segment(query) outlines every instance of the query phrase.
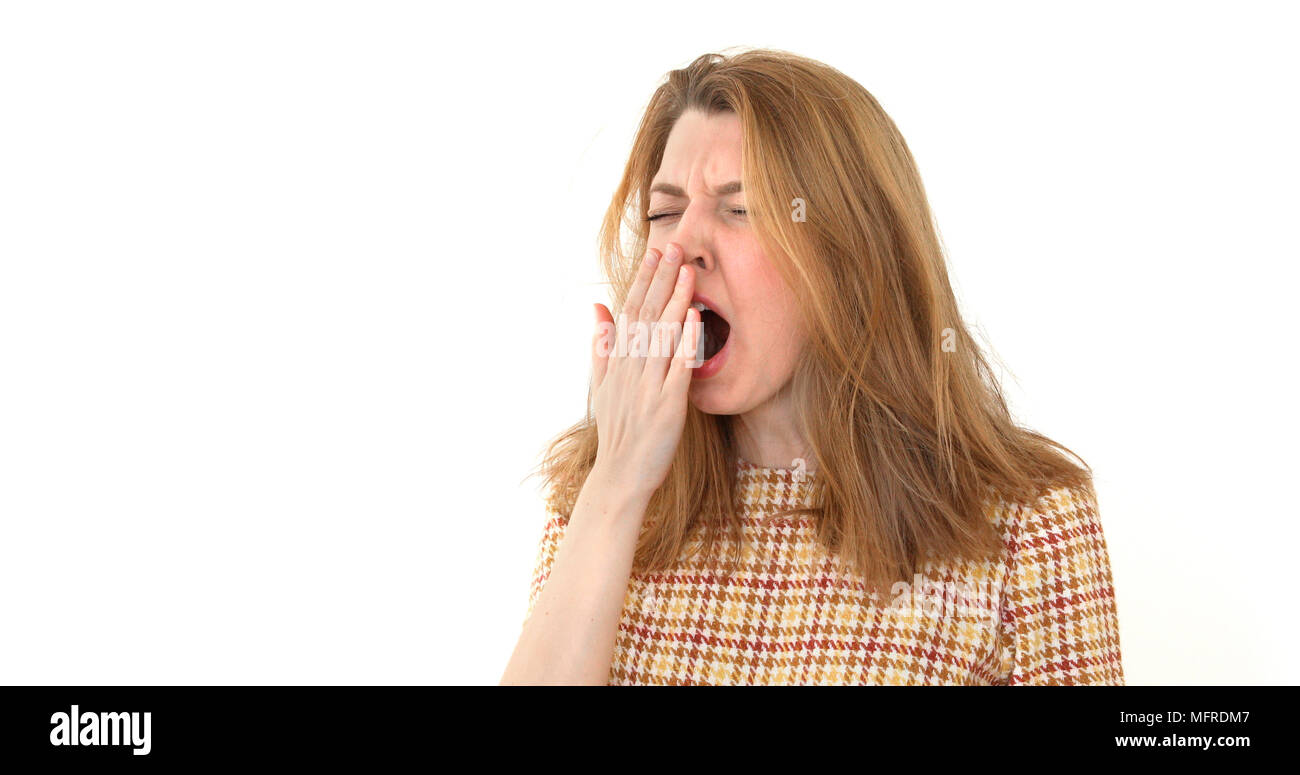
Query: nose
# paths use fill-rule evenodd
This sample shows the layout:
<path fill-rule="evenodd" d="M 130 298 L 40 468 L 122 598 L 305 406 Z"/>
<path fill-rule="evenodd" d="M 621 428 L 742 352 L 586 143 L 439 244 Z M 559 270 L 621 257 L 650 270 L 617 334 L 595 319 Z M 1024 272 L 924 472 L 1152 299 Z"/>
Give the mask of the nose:
<path fill-rule="evenodd" d="M 686 257 L 684 263 L 690 264 L 696 268 L 698 272 L 711 272 L 715 264 L 715 260 L 711 252 L 704 248 L 694 249 L 690 248 L 683 244 L 683 255 Z"/>
<path fill-rule="evenodd" d="M 705 223 L 705 217 L 693 212 L 691 207 L 680 218 L 669 242 L 675 243 L 682 249 L 683 263 L 691 265 L 699 272 L 711 272 L 717 264 L 709 234 L 709 224 Z"/>

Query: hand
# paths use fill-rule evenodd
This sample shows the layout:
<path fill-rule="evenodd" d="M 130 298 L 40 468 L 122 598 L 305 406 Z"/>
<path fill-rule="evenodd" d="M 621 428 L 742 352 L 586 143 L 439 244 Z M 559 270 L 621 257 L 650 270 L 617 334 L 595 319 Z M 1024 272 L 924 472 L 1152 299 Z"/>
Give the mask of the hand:
<path fill-rule="evenodd" d="M 631 287 L 617 328 L 607 307 L 596 305 L 597 334 L 593 343 L 593 409 L 598 431 L 598 451 L 592 475 L 601 483 L 646 502 L 665 479 L 684 428 L 692 365 L 696 358 L 700 320 L 699 312 L 690 306 L 694 290 L 694 268 L 683 264 L 681 247 L 671 242 L 662 257 L 656 249 L 650 249 Z M 647 348 L 635 338 L 637 330 L 651 334 Z M 617 342 L 627 341 L 627 347 L 616 349 L 610 335 L 616 332 Z"/>

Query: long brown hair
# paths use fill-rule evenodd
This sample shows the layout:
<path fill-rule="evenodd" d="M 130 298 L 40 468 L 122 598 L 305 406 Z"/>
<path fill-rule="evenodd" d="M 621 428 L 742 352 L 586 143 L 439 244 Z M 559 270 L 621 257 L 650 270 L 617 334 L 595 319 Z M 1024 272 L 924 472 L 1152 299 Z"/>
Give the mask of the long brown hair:
<path fill-rule="evenodd" d="M 756 50 L 730 55 L 708 54 L 669 74 L 647 105 L 620 183 L 605 215 L 600 234 L 600 261 L 620 309 L 648 240 L 649 188 L 676 120 L 687 110 L 735 113 L 742 125 L 743 181 L 749 217 L 761 245 L 797 297 L 807 342 L 790 385 L 802 430 L 816 460 L 810 506 L 819 542 L 851 563 L 874 590 L 911 577 L 927 559 L 994 558 L 1002 544 L 987 515 L 991 497 L 1026 501 L 1057 485 L 1091 483 L 1088 466 L 1058 443 L 1015 423 L 984 355 L 962 322 L 917 166 L 897 127 L 868 90 L 830 66 L 782 51 Z M 726 530 L 734 539 L 726 573 L 733 572 L 744 538 L 735 492 L 736 470 L 733 417 L 708 415 L 690 406 L 683 436 L 666 480 L 651 499 L 633 571 L 663 570 L 676 562 L 695 529 L 703 529 L 706 552 Z M 553 508 L 567 518 L 595 459 L 598 436 L 589 401 L 587 416 L 550 443 L 540 467 Z M 803 200 L 802 221 L 791 217 L 797 199 Z"/>

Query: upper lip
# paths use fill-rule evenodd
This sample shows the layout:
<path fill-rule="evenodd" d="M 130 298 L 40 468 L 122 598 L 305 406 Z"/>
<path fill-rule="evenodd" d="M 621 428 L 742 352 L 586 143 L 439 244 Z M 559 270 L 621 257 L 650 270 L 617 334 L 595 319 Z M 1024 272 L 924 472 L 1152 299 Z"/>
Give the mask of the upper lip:
<path fill-rule="evenodd" d="M 729 317 L 727 313 L 716 304 L 713 300 L 702 294 L 696 293 L 691 300 L 691 304 L 702 303 L 712 311 L 717 314 L 729 323 Z"/>

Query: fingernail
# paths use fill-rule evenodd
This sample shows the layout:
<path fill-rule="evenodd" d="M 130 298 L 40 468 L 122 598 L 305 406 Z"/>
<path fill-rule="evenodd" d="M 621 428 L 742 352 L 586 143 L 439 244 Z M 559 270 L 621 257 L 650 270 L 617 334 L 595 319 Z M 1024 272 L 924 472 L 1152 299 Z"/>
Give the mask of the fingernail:
<path fill-rule="evenodd" d="M 657 258 L 655 252 L 652 250 L 647 250 L 645 257 L 645 264 L 648 266 L 654 266 L 657 262 Z"/>
<path fill-rule="evenodd" d="M 680 248 L 674 243 L 668 245 L 665 255 L 666 260 L 670 262 L 676 261 L 680 254 Z"/>

